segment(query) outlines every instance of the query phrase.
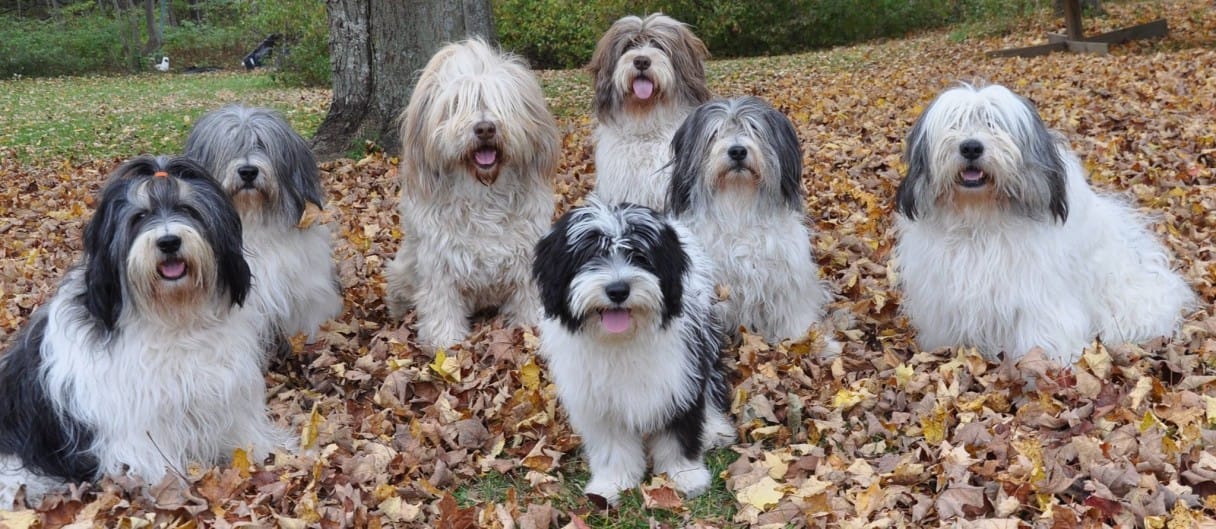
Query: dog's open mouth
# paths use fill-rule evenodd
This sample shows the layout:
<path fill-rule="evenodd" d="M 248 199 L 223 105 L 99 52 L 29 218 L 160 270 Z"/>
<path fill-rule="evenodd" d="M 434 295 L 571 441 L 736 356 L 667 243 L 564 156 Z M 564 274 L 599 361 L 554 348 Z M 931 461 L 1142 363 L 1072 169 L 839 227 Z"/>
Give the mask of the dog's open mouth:
<path fill-rule="evenodd" d="M 988 176 L 980 169 L 973 167 L 968 167 L 959 173 L 959 182 L 962 187 L 973 188 L 981 187 L 988 183 Z"/>
<path fill-rule="evenodd" d="M 629 309 L 618 308 L 616 309 L 605 309 L 600 312 L 601 318 L 601 325 L 606 332 L 613 334 L 618 334 L 628 331 L 631 323 L 631 314 Z"/>
<path fill-rule="evenodd" d="M 640 100 L 647 100 L 651 98 L 654 92 L 655 85 L 654 85 L 653 81 L 643 76 L 638 76 L 633 81 L 631 86 L 634 97 Z"/>
<path fill-rule="evenodd" d="M 170 258 L 160 262 L 157 266 L 157 271 L 162 278 L 168 280 L 175 280 L 180 279 L 186 275 L 187 271 L 187 266 L 184 260 L 177 258 Z"/>
<path fill-rule="evenodd" d="M 499 152 L 497 148 L 489 146 L 481 147 L 474 151 L 473 155 L 473 159 L 478 168 L 487 171 L 493 169 L 498 162 L 499 158 Z"/>

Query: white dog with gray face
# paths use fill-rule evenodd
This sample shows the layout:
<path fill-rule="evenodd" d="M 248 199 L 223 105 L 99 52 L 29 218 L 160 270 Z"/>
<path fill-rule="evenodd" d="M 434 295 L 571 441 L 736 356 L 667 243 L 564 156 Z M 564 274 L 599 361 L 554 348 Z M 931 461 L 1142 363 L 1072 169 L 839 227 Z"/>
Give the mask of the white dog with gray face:
<path fill-rule="evenodd" d="M 823 318 L 830 295 L 812 255 L 810 230 L 806 221 L 802 183 L 802 159 L 797 133 L 788 117 L 756 97 L 712 101 L 696 108 L 672 138 L 673 168 L 668 210 L 692 229 L 704 244 L 716 268 L 715 282 L 726 290 L 725 297 L 714 306 L 729 332 L 743 326 L 771 341 L 802 337 Z M 836 353 L 838 345 L 829 338 L 828 345 Z"/>
<path fill-rule="evenodd" d="M 669 145 L 674 132 L 693 109 L 710 98 L 702 61 L 709 56 L 705 46 L 683 23 L 657 12 L 644 18 L 627 16 L 617 20 L 600 39 L 588 68 L 595 81 L 595 110 L 598 121 L 595 131 L 596 195 L 607 203 L 630 202 L 661 210 L 665 205 L 670 172 L 666 165 L 670 157 Z"/>
<path fill-rule="evenodd" d="M 1062 136 L 1046 127 L 1032 103 L 1002 86 L 973 87 L 965 84 L 940 94 L 919 118 L 907 137 L 905 157 L 908 168 L 897 194 L 898 240 L 895 250 L 904 310 L 917 330 L 919 347 L 975 346 L 991 358 L 1002 352 L 1017 359 L 1036 346 L 1058 362 L 1073 363 L 1096 337 L 1108 343 L 1139 342 L 1176 333 L 1184 311 L 1195 303 L 1194 292 L 1171 266 L 1169 254 L 1146 225 L 1146 220 L 1122 200 L 1095 192 L 1088 184 L 1081 163 Z"/>
<path fill-rule="evenodd" d="M 535 325 L 541 310 L 529 273 L 533 246 L 548 229 L 554 211 L 553 176 L 559 153 L 558 131 L 537 79 L 519 57 L 497 51 L 478 38 L 442 47 L 425 67 L 403 116 L 400 213 L 404 238 L 395 259 L 386 267 L 388 309 L 398 319 L 413 307 L 417 312 L 417 340 L 424 348 L 433 349 L 460 343 L 470 331 L 468 318 L 479 309 L 499 307 L 513 324 Z"/>

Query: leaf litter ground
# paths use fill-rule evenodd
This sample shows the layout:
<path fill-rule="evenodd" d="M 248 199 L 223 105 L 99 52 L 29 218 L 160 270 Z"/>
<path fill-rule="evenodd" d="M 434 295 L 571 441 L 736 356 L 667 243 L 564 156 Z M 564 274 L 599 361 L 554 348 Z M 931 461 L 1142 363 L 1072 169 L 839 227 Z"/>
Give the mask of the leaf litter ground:
<path fill-rule="evenodd" d="M 1059 54 L 1030 59 L 987 59 L 982 51 L 1037 43 L 1050 23 L 1044 18 L 1007 35 L 952 42 L 945 32 L 795 56 L 711 62 L 710 71 L 715 94 L 763 96 L 794 119 L 803 143 L 808 210 L 817 229 L 816 256 L 840 300 L 833 306 L 835 331 L 846 348 L 837 359 L 823 356 L 814 340 L 767 345 L 752 335 L 728 350 L 740 443 L 709 457 L 719 477 L 706 497 L 683 501 L 660 476 L 649 481 L 616 511 L 597 512 L 578 495 L 588 475 L 529 330 L 504 328 L 499 318 L 482 318 L 467 342 L 432 359 L 413 347 L 410 326 L 388 321 L 381 270 L 400 242 L 393 161 L 377 153 L 322 164 L 330 202 L 322 219 L 338 226 L 337 257 L 346 292 L 346 310 L 316 344 L 295 343 L 295 355 L 277 361 L 268 377 L 270 414 L 302 435 L 302 452 L 251 462 L 240 453 L 228 467 L 181 469 L 187 480 L 144 485 L 128 479 L 109 479 L 50 498 L 40 509 L 0 514 L 0 526 L 203 526 L 276 525 L 284 527 L 485 526 L 510 528 L 683 526 L 1071 528 L 1076 527 L 1216 527 L 1216 346 L 1213 177 L 1216 158 L 1216 12 L 1204 2 L 1108 3 L 1112 16 L 1085 21 L 1089 33 L 1166 16 L 1172 35 L 1161 41 L 1117 46 L 1110 56 Z M 1018 364 L 990 363 L 968 350 L 918 351 L 891 284 L 892 196 L 900 174 L 902 137 L 934 94 L 960 80 L 1004 83 L 1037 103 L 1047 123 L 1066 134 L 1085 161 L 1096 187 L 1125 196 L 1145 211 L 1203 301 L 1176 339 L 1133 346 L 1095 346 L 1067 370 L 1033 354 Z M 89 161 L 61 152 L 29 161 L 40 149 L 14 139 L 0 164 L 6 183 L 0 194 L 0 338 L 7 343 L 79 254 L 81 227 L 95 205 L 93 195 L 126 144 L 178 147 L 184 134 L 141 143 L 136 124 L 113 135 L 99 128 L 88 149 L 103 154 Z M 589 80 L 580 72 L 540 72 L 565 134 L 558 178 L 559 210 L 578 202 L 593 185 Z M 264 105 L 316 107 L 316 93 L 270 95 Z M 219 102 L 183 98 L 182 115 L 198 115 Z"/>

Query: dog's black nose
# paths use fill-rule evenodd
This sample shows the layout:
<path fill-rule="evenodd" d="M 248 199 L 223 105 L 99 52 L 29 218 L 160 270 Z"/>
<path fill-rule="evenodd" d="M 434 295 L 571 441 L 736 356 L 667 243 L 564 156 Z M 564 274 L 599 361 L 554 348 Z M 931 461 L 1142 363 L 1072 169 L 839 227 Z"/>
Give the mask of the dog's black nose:
<path fill-rule="evenodd" d="M 629 284 L 623 281 L 616 281 L 605 286 L 605 293 L 612 302 L 616 303 L 620 303 L 626 300 L 629 296 L 630 292 L 630 288 Z"/>
<path fill-rule="evenodd" d="M 978 159 L 984 153 L 984 147 L 982 143 L 976 140 L 967 140 L 963 142 L 959 146 L 960 153 L 965 159 L 970 160 Z"/>
<path fill-rule="evenodd" d="M 651 64 L 650 58 L 642 56 L 633 58 L 633 64 L 636 69 L 640 71 L 643 71 L 649 68 Z"/>
<path fill-rule="evenodd" d="M 181 245 L 181 238 L 176 235 L 165 235 L 160 237 L 156 240 L 156 244 L 160 251 L 167 254 L 172 254 L 179 250 Z"/>
<path fill-rule="evenodd" d="M 258 177 L 259 171 L 257 167 L 252 165 L 244 165 L 237 168 L 237 173 L 244 182 L 249 183 L 256 179 Z"/>
<path fill-rule="evenodd" d="M 476 137 L 481 140 L 492 140 L 496 133 L 496 127 L 493 122 L 483 121 L 475 125 L 474 130 Z"/>
<path fill-rule="evenodd" d="M 736 161 L 740 161 L 744 160 L 747 156 L 747 149 L 742 146 L 736 145 L 728 148 L 727 154 L 732 160 Z"/>

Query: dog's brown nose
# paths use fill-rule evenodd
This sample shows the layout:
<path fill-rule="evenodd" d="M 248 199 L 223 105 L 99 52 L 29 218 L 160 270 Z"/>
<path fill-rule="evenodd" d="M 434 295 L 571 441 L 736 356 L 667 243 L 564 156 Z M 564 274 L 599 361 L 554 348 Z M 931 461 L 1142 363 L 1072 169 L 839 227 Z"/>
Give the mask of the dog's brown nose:
<path fill-rule="evenodd" d="M 633 63 L 634 67 L 638 70 L 643 71 L 649 68 L 651 64 L 650 58 L 642 56 L 633 58 Z"/>
<path fill-rule="evenodd" d="M 487 121 L 483 121 L 476 124 L 474 130 L 477 138 L 481 140 L 488 140 L 493 139 L 496 133 L 496 126 L 491 122 Z"/>

